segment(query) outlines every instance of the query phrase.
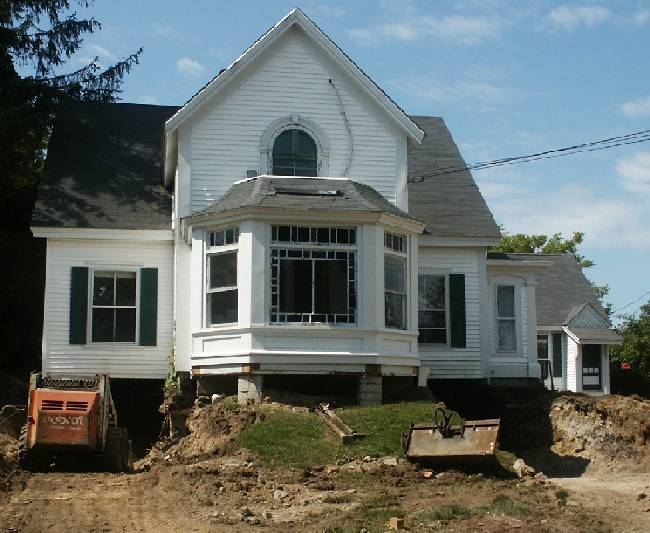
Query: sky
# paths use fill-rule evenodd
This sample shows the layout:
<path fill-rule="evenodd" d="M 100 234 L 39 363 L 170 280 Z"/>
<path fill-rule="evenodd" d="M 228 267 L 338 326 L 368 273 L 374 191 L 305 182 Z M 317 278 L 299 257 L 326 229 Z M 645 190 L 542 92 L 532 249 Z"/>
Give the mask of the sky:
<path fill-rule="evenodd" d="M 225 67 L 280 18 L 297 5 L 409 114 L 443 116 L 468 164 L 527 154 L 650 129 L 650 0 L 575 1 L 571 2 L 500 0 L 417 1 L 413 0 L 335 2 L 266 0 L 237 2 L 158 0 L 100 0 L 88 9 L 77 9 L 78 17 L 93 17 L 102 23 L 102 30 L 88 37 L 70 63 L 81 64 L 96 56 L 106 65 L 143 47 L 142 61 L 124 81 L 122 101 L 170 105 L 182 105 L 205 83 Z M 650 142 L 584 154 L 476 171 L 475 178 L 497 222 L 510 233 L 565 234 L 580 231 L 587 235 L 579 252 L 596 262 L 585 274 L 597 284 L 608 284 L 612 290 L 606 298 L 619 313 L 633 313 L 650 298 L 650 273 Z"/>

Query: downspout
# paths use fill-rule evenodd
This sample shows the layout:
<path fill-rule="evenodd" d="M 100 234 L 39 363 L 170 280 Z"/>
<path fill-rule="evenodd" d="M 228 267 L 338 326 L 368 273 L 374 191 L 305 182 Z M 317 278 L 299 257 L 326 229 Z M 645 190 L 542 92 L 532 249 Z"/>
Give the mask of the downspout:
<path fill-rule="evenodd" d="M 341 174 L 341 177 L 347 177 L 350 169 L 353 155 L 353 139 L 352 130 L 348 119 L 346 115 L 342 99 L 339 92 L 332 79 L 330 77 L 329 83 L 332 87 L 337 97 L 340 113 L 344 123 L 348 136 L 348 158 L 345 166 Z"/>

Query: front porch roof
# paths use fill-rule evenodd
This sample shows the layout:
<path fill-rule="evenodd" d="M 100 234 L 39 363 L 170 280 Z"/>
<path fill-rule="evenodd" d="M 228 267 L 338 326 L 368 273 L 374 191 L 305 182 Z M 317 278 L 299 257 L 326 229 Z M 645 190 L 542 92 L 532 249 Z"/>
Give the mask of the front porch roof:
<path fill-rule="evenodd" d="M 576 328 L 565 326 L 563 329 L 577 344 L 597 344 L 618 345 L 622 343 L 623 339 L 621 336 L 612 329 L 606 328 Z"/>

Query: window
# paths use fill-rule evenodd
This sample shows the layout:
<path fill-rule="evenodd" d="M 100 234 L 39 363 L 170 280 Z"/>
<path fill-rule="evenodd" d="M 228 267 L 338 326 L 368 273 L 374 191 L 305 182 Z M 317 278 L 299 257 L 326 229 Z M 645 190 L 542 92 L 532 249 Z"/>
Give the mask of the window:
<path fill-rule="evenodd" d="M 137 311 L 136 294 L 137 276 L 135 271 L 113 271 L 95 270 L 93 274 L 91 332 L 92 342 L 136 342 L 136 321 Z"/>
<path fill-rule="evenodd" d="M 317 176 L 317 147 L 313 138 L 307 133 L 300 129 L 286 129 L 275 138 L 272 153 L 272 174 L 283 176 Z"/>
<path fill-rule="evenodd" d="M 497 307 L 497 328 L 498 352 L 517 352 L 516 331 L 515 298 L 515 287 L 511 285 L 500 285 L 496 287 L 497 295 L 496 299 Z"/>
<path fill-rule="evenodd" d="M 406 240 L 405 236 L 385 232 L 384 239 L 384 246 L 385 250 L 384 261 L 385 301 L 385 327 L 395 329 L 407 330 L 407 273 Z"/>
<path fill-rule="evenodd" d="M 221 230 L 215 231 L 208 234 L 208 249 L 206 257 L 207 267 L 207 304 L 206 321 L 208 326 L 238 322 L 238 312 L 237 265 L 239 232 L 238 228 L 228 228 Z"/>
<path fill-rule="evenodd" d="M 537 335 L 537 355 L 538 359 L 548 359 L 549 353 L 549 343 L 547 334 Z"/>
<path fill-rule="evenodd" d="M 352 228 L 320 228 L 297 226 L 272 226 L 272 242 L 274 246 L 271 252 L 271 321 L 277 323 L 356 323 L 356 230 Z M 287 249 L 285 245 L 293 245 Z"/>
<path fill-rule="evenodd" d="M 418 275 L 418 317 L 419 337 L 418 342 L 425 344 L 447 344 L 447 284 L 445 275 L 423 274 Z"/>

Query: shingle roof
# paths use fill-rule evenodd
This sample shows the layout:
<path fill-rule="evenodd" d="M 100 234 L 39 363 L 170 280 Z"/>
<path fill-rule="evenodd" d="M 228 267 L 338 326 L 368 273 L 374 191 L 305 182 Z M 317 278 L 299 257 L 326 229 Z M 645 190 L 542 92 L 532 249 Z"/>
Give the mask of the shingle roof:
<path fill-rule="evenodd" d="M 568 327 L 569 331 L 576 337 L 580 339 L 581 344 L 592 342 L 597 343 L 622 343 L 623 337 L 611 329 L 603 328 L 578 328 Z"/>
<path fill-rule="evenodd" d="M 135 104 L 78 104 L 61 110 L 57 117 L 48 149 L 45 175 L 42 180 L 32 220 L 32 226 L 125 229 L 148 229 L 169 228 L 171 223 L 171 197 L 160 184 L 163 123 L 179 108 L 170 106 L 155 106 Z M 418 183 L 408 183 L 410 217 L 424 222 L 428 233 L 440 237 L 499 238 L 499 230 L 470 173 L 466 171 L 441 176 Z M 409 175 L 417 175 L 441 168 L 465 164 L 442 119 L 433 117 L 411 117 L 427 133 L 422 144 L 413 148 L 408 157 Z"/>
<path fill-rule="evenodd" d="M 426 223 L 426 232 L 438 237 L 449 238 L 500 238 L 500 231 L 470 172 L 464 170 L 459 172 L 441 174 L 423 181 L 408 183 L 409 203 L 409 212 Z M 421 144 L 412 148 L 408 155 L 408 166 L 409 176 L 419 176 L 444 169 L 464 167 L 465 163 L 443 119 L 436 117 L 414 116 L 410 117 L 425 131 L 425 137 Z"/>
<path fill-rule="evenodd" d="M 537 322 L 539 326 L 560 326 L 566 324 L 577 308 L 581 308 L 586 303 L 590 303 L 603 317 L 607 316 L 591 285 L 573 254 L 490 254 L 487 259 L 501 259 L 505 256 L 514 260 L 518 259 L 546 261 L 550 261 L 551 265 L 536 274 L 536 292 Z"/>
<path fill-rule="evenodd" d="M 261 176 L 256 178 L 245 180 L 235 184 L 218 200 L 207 208 L 193 215 L 194 219 L 209 214 L 225 213 L 248 207 L 253 207 L 319 211 L 339 211 L 388 213 L 409 220 L 418 221 L 415 217 L 399 209 L 373 188 L 347 179 L 302 178 L 267 176 Z"/>
<path fill-rule="evenodd" d="M 179 108 L 174 107 L 133 104 L 114 104 L 84 103 L 59 109 L 49 144 L 45 169 L 32 218 L 32 226 L 121 229 L 165 229 L 171 227 L 171 195 L 161 186 L 161 155 L 163 122 Z"/>

